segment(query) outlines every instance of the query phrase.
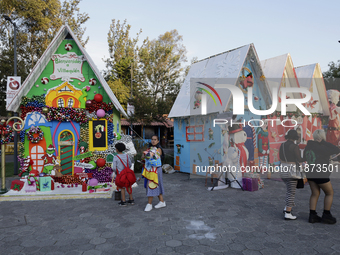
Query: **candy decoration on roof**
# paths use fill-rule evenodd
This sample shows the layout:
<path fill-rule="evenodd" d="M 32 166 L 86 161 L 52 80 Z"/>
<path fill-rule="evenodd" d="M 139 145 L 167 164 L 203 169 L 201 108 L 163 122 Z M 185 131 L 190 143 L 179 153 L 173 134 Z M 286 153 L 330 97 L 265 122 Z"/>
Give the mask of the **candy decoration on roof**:
<path fill-rule="evenodd" d="M 69 43 L 65 45 L 65 50 L 69 51 L 72 50 L 72 45 Z"/>
<path fill-rule="evenodd" d="M 47 77 L 43 77 L 41 80 L 41 83 L 45 85 L 49 83 L 49 79 Z"/>
<path fill-rule="evenodd" d="M 89 81 L 89 84 L 93 86 L 94 85 L 96 84 L 96 79 L 95 78 L 91 78 Z"/>

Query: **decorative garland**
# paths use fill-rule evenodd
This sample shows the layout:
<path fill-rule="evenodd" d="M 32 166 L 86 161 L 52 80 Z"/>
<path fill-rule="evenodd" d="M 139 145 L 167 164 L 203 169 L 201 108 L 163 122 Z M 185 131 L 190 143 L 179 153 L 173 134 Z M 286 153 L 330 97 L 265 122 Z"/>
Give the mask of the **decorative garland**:
<path fill-rule="evenodd" d="M 94 100 L 88 100 L 87 104 L 86 105 L 86 110 L 90 112 L 89 113 L 95 112 L 100 109 L 102 109 L 108 114 L 112 114 L 113 112 L 114 105 L 111 102 L 107 104 L 108 103 L 102 102 L 98 102 L 93 99 Z"/>
<path fill-rule="evenodd" d="M 2 127 L 1 132 L 2 136 L 5 136 L 4 140 L 3 137 L 0 141 L 1 144 L 6 144 L 12 141 L 14 137 L 13 132 L 13 128 L 11 126 L 7 125 L 6 127 Z"/>
<path fill-rule="evenodd" d="M 48 107 L 49 109 L 48 113 L 43 113 L 48 121 L 54 121 L 52 120 L 63 121 L 73 121 L 81 123 L 79 124 L 86 123 L 88 120 L 86 115 L 86 111 L 83 109 L 66 108 L 62 108 Z"/>
<path fill-rule="evenodd" d="M 44 132 L 43 134 L 43 131 L 39 128 L 41 127 L 35 126 L 30 126 L 32 127 L 28 130 L 27 135 L 28 140 L 33 143 L 37 143 L 43 139 Z M 34 134 L 38 134 L 38 136 L 36 137 L 34 137 Z"/>

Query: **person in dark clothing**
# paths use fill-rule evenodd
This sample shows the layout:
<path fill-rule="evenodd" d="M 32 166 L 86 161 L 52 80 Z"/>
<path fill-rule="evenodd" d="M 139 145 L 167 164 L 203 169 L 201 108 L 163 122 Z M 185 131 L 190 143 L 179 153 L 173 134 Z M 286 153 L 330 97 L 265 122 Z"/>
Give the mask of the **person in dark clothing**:
<path fill-rule="evenodd" d="M 340 149 L 336 146 L 326 141 L 326 135 L 324 130 L 318 128 L 313 134 L 314 140 L 309 140 L 306 147 L 304 151 L 304 157 L 307 161 L 308 164 L 305 166 L 305 170 L 308 180 L 310 188 L 312 193 L 310 199 L 310 209 L 309 222 L 311 223 L 320 222 L 330 224 L 335 224 L 337 219 L 333 217 L 330 212 L 333 200 L 333 195 L 334 193 L 332 185 L 330 181 L 331 167 L 329 163 L 330 157 L 331 155 L 340 153 Z M 325 195 L 324 202 L 324 211 L 322 217 L 318 216 L 316 212 L 316 208 L 318 199 L 320 194 L 320 188 L 324 191 Z"/>
<path fill-rule="evenodd" d="M 301 156 L 300 150 L 297 144 L 294 143 L 294 141 L 300 139 L 296 130 L 289 130 L 285 138 L 287 141 L 280 146 L 280 150 L 279 152 L 281 163 L 282 168 L 296 167 L 296 162 L 302 162 L 305 160 Z M 288 172 L 281 170 L 280 175 L 282 179 L 286 185 L 287 190 L 286 191 L 286 205 L 284 209 L 285 217 L 284 215 L 285 220 L 294 220 L 297 218 L 291 214 L 291 210 L 293 206 L 295 206 L 294 200 L 295 198 L 295 194 L 297 183 L 297 179 L 292 179 Z M 305 182 L 308 180 L 306 179 L 303 181 Z"/>

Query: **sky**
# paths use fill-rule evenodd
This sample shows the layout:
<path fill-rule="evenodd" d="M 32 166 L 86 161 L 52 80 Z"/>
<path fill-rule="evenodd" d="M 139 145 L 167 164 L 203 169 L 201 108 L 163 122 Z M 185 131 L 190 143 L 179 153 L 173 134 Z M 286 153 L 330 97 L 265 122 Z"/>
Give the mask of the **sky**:
<path fill-rule="evenodd" d="M 79 5 L 80 11 L 88 13 L 90 18 L 85 24 L 86 28 L 85 37 L 89 35 L 89 41 L 85 48 L 99 69 L 104 71 L 105 65 L 102 59 L 109 57 L 107 38 L 108 32 L 113 19 L 122 21 L 126 20 L 131 26 L 130 35 L 134 38 L 141 28 L 140 43 L 147 37 L 154 39 L 168 31 L 175 29 L 183 36 L 183 44 L 187 50 L 188 66 L 192 57 L 196 57 L 200 60 L 216 54 L 234 49 L 253 42 L 260 61 L 288 53 L 290 53 L 295 67 L 312 64 L 319 63 L 323 72 L 327 71 L 329 62 L 337 62 L 340 58 L 340 31 L 339 20 L 340 0 L 317 1 L 313 0 L 277 1 L 262 0 L 252 1 L 245 0 L 241 1 L 211 0 L 176 0 L 166 1 L 146 0 L 142 1 L 132 0 L 127 1 L 105 0 L 82 0 Z"/>

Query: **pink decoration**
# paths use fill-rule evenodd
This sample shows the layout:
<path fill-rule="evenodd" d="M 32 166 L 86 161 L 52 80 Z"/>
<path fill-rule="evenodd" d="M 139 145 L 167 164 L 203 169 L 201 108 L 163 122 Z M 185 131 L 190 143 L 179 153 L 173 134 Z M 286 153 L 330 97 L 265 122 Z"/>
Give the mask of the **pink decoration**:
<path fill-rule="evenodd" d="M 90 186 L 94 186 L 98 185 L 98 180 L 94 178 L 93 178 L 89 180 L 88 185 Z"/>
<path fill-rule="evenodd" d="M 86 91 L 88 92 L 90 90 L 90 86 L 86 86 Z"/>
<path fill-rule="evenodd" d="M 101 118 L 105 116 L 105 111 L 102 109 L 97 110 L 97 114 L 96 112 L 98 118 Z"/>

